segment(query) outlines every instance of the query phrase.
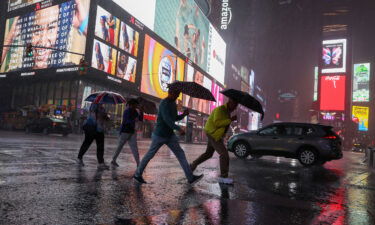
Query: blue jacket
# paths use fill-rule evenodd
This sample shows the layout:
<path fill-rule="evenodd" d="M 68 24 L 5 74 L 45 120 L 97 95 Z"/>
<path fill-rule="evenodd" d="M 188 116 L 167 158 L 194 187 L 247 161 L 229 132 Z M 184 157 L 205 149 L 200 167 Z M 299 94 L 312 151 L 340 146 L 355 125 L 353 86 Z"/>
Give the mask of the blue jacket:
<path fill-rule="evenodd" d="M 123 115 L 123 119 L 120 132 L 125 133 L 133 133 L 135 132 L 135 128 L 136 120 L 143 121 L 143 113 L 138 113 L 138 111 L 134 109 L 132 109 L 128 107 L 128 108 L 125 109 Z"/>
<path fill-rule="evenodd" d="M 163 137 L 170 137 L 174 134 L 174 130 L 180 130 L 181 128 L 174 123 L 177 121 L 182 119 L 186 116 L 184 115 L 178 115 L 177 112 L 177 107 L 176 102 L 167 98 L 162 100 L 160 104 L 157 118 L 157 122 L 153 133 L 158 136 Z"/>

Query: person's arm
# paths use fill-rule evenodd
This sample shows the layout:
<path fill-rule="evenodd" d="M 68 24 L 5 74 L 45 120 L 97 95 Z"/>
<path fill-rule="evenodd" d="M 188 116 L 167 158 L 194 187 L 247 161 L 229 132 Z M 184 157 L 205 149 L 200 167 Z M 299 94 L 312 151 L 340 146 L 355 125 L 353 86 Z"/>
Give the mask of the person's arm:
<path fill-rule="evenodd" d="M 232 121 L 230 118 L 225 118 L 225 117 L 223 114 L 225 113 L 219 110 L 215 110 L 214 113 L 213 118 L 214 124 L 218 127 L 225 127 L 229 126 Z"/>
<path fill-rule="evenodd" d="M 162 104 L 159 108 L 160 112 L 162 117 L 165 122 L 171 129 L 180 131 L 181 129 L 180 127 L 175 124 L 175 120 L 174 118 L 175 116 L 171 114 L 171 110 L 169 109 L 168 104 Z"/>

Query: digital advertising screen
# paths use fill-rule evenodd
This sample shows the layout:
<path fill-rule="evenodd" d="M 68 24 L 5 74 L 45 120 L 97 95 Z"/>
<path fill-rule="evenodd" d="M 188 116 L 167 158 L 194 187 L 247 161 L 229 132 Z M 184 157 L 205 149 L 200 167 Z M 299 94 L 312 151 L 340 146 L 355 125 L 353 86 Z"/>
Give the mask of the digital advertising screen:
<path fill-rule="evenodd" d="M 176 62 L 177 60 L 177 65 L 181 65 L 181 62 L 175 54 L 156 41 L 152 38 L 146 34 L 145 39 L 144 54 L 143 58 L 142 73 L 141 90 L 142 92 L 159 98 L 163 98 L 167 97 L 168 88 L 167 85 L 173 82 L 176 78 L 176 70 L 179 78 L 184 77 L 179 73 L 183 73 L 184 68 L 176 69 Z"/>
<path fill-rule="evenodd" d="M 254 70 L 251 70 L 250 73 L 249 78 L 250 94 L 250 95 L 254 95 L 255 91 L 255 74 Z"/>
<path fill-rule="evenodd" d="M 0 72 L 6 72 L 24 70 L 32 70 L 74 65 L 78 65 L 82 56 L 80 55 L 54 50 L 55 49 L 73 52 L 81 54 L 85 54 L 85 48 L 88 20 L 90 0 L 72 0 L 63 3 L 38 10 L 29 12 L 6 20 L 5 28 L 4 45 L 19 45 L 22 47 L 3 47 Z M 32 44 L 32 55 L 26 55 L 26 44 Z"/>
<path fill-rule="evenodd" d="M 137 57 L 138 53 L 139 33 L 134 29 L 128 25 L 123 22 L 121 22 L 121 27 L 119 41 L 120 39 L 119 48 L 123 50 L 136 57 Z"/>
<path fill-rule="evenodd" d="M 209 35 L 209 22 L 194 0 L 184 0 L 180 1 L 172 0 L 157 0 L 156 3 L 154 27 L 153 31 L 186 56 L 192 61 L 204 70 L 207 71 L 207 59 Z"/>
<path fill-rule="evenodd" d="M 150 29 L 154 31 L 155 10 L 155 8 L 156 0 L 113 0 L 113 1 L 126 11 L 137 19 Z"/>
<path fill-rule="evenodd" d="M 313 101 L 317 101 L 318 97 L 318 67 L 314 67 L 314 90 Z"/>
<path fill-rule="evenodd" d="M 93 48 L 92 63 L 91 62 L 92 67 L 99 70 L 107 73 L 113 75 L 115 75 L 116 64 L 117 54 L 117 50 L 100 41 L 95 39 L 94 42 Z"/>
<path fill-rule="evenodd" d="M 102 7 L 98 6 L 97 9 L 96 19 L 95 26 L 95 36 L 99 37 L 100 38 L 104 41 L 112 45 L 117 46 L 118 46 L 118 41 L 120 26 L 120 20 L 102 8 Z"/>
<path fill-rule="evenodd" d="M 320 110 L 335 111 L 343 111 L 345 108 L 345 82 L 346 78 L 343 74 L 339 76 L 321 76 L 320 102 Z"/>
<path fill-rule="evenodd" d="M 353 102 L 368 102 L 369 100 L 370 93 L 369 89 L 370 75 L 370 63 L 364 63 L 360 64 L 354 64 L 353 79 Z"/>
<path fill-rule="evenodd" d="M 216 100 L 216 102 L 212 101 L 209 101 L 210 108 L 210 112 L 212 112 L 215 108 L 224 104 L 224 95 L 223 95 L 219 92 L 223 90 L 223 88 L 219 86 L 219 85 L 214 82 L 212 82 L 211 91 L 214 96 Z"/>
<path fill-rule="evenodd" d="M 346 43 L 347 43 L 346 39 L 337 39 L 335 40 L 324 40 L 322 46 L 322 73 L 342 73 L 346 72 Z"/>
<path fill-rule="evenodd" d="M 223 85 L 224 85 L 225 73 L 226 51 L 226 44 L 225 42 L 213 26 L 210 23 L 209 30 L 208 52 L 207 57 L 207 73 L 211 74 L 213 78 Z M 249 73 L 248 70 L 243 72 L 247 73 L 246 74 L 246 77 Z M 247 81 L 250 78 L 248 77 L 247 77 Z"/>
<path fill-rule="evenodd" d="M 136 72 L 136 69 L 137 61 L 123 52 L 119 51 L 118 54 L 117 65 L 116 76 L 127 81 L 135 83 Z"/>
<path fill-rule="evenodd" d="M 44 1 L 42 0 L 9 0 L 8 3 L 9 3 L 8 6 L 8 12 L 14 10 L 21 8 L 37 3 Z M 5 4 L 4 2 L 3 4 Z"/>
<path fill-rule="evenodd" d="M 368 131 L 369 127 L 368 125 L 369 113 L 369 107 L 356 106 L 352 106 L 352 119 L 358 123 L 358 130 L 361 131 Z"/>

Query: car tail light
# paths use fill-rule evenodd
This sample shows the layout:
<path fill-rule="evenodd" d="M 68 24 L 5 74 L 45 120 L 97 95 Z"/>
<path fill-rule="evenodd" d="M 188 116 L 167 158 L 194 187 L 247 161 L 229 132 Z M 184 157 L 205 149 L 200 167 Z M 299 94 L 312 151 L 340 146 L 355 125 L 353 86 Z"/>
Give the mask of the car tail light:
<path fill-rule="evenodd" d="M 323 138 L 328 139 L 336 139 L 338 138 L 334 135 L 326 135 L 328 136 L 324 136 Z"/>
<path fill-rule="evenodd" d="M 51 125 L 55 126 L 58 124 L 54 123 Z"/>

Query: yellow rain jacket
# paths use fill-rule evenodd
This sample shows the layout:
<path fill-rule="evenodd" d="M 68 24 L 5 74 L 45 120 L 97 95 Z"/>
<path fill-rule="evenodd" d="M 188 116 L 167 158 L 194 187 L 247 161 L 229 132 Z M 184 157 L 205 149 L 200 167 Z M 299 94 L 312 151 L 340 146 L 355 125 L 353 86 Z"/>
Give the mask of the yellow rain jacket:
<path fill-rule="evenodd" d="M 231 123 L 230 114 L 227 108 L 227 104 L 218 107 L 213 110 L 210 116 L 209 116 L 204 128 L 204 131 L 216 141 L 218 141 L 222 138 L 223 138 L 228 127 Z"/>

